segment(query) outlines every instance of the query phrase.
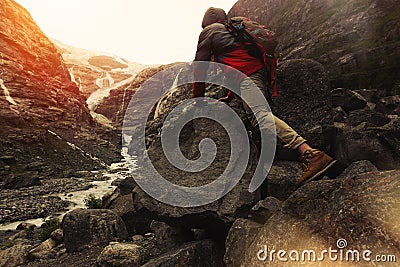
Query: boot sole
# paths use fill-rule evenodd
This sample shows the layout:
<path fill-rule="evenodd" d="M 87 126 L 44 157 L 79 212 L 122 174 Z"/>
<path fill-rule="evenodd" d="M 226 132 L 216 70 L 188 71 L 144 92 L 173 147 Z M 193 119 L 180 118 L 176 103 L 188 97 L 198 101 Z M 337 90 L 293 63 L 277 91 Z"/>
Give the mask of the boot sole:
<path fill-rule="evenodd" d="M 319 177 L 319 176 L 325 172 L 337 162 L 337 160 L 333 160 L 330 162 L 323 168 L 313 176 L 305 181 L 301 183 L 297 184 L 298 185 L 303 185 L 308 183 L 314 180 Z"/>

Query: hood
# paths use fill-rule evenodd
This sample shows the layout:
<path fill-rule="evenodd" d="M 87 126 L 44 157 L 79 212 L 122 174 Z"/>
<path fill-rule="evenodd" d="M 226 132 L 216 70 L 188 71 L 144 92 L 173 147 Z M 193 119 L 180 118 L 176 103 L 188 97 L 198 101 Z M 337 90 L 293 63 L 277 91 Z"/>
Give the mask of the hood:
<path fill-rule="evenodd" d="M 202 23 L 202 28 L 204 28 L 210 25 L 219 21 L 223 21 L 226 22 L 227 20 L 227 16 L 224 10 L 220 8 L 218 8 L 210 7 L 205 13 Z"/>

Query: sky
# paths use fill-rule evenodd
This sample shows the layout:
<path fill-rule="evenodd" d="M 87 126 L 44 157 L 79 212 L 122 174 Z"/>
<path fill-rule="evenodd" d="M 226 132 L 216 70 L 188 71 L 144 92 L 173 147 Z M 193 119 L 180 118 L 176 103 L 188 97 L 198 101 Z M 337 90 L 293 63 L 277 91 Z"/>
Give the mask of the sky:
<path fill-rule="evenodd" d="M 198 36 L 201 31 L 201 22 L 205 11 L 211 6 L 223 8 L 227 13 L 237 0 L 106 0 L 15 0 L 29 11 L 35 21 L 44 33 L 49 37 L 75 47 L 96 51 L 110 53 L 124 58 L 130 61 L 146 64 L 165 64 L 180 61 L 186 62 L 193 60 L 195 54 Z"/>

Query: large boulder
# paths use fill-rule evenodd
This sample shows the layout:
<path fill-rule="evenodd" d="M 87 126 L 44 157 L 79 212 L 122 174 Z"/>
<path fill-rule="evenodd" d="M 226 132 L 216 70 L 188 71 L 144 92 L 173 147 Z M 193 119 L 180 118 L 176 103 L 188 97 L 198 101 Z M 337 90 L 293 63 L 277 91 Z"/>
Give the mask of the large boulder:
<path fill-rule="evenodd" d="M 394 121 L 386 124 L 380 127 L 365 122 L 361 123 L 355 127 L 340 123 L 335 123 L 330 130 L 333 132 L 331 142 L 331 152 L 334 157 L 348 164 L 358 160 L 369 160 L 380 169 L 399 169 L 400 153 L 399 154 L 400 143 L 400 132 L 398 127 Z"/>
<path fill-rule="evenodd" d="M 367 101 L 363 96 L 358 93 L 354 91 L 343 88 L 337 88 L 333 90 L 332 91 L 332 107 L 336 107 L 340 106 L 341 107 L 348 113 L 353 110 L 362 109 L 367 105 Z"/>
<path fill-rule="evenodd" d="M 165 155 L 161 142 L 160 132 L 163 126 L 170 127 L 174 124 L 163 125 L 166 117 L 177 105 L 188 99 L 192 99 L 192 87 L 189 83 L 173 89 L 165 94 L 158 102 L 149 117 L 146 130 L 146 137 L 147 151 L 152 164 L 161 176 L 172 183 L 189 187 L 199 186 L 211 183 L 215 180 L 224 172 L 230 159 L 231 151 L 230 137 L 221 125 L 214 121 L 203 118 L 193 120 L 186 124 L 180 132 L 180 149 L 187 159 L 196 159 L 200 154 L 198 147 L 200 142 L 206 138 L 212 139 L 217 146 L 217 154 L 211 165 L 205 170 L 198 172 L 186 172 L 172 165 Z M 220 236 L 226 234 L 230 224 L 237 218 L 246 215 L 249 210 L 259 199 L 259 192 L 248 192 L 249 184 L 258 160 L 258 154 L 255 146 L 250 139 L 250 154 L 243 177 L 233 189 L 221 199 L 206 205 L 188 208 L 171 206 L 155 199 L 138 187 L 134 189 L 132 195 L 135 212 L 131 214 L 132 218 L 142 214 L 160 221 L 165 221 L 173 225 L 183 225 L 189 228 L 206 228 Z M 158 76 L 152 78 L 151 83 L 154 87 L 163 85 L 170 88 L 181 69 L 180 82 L 185 82 L 185 72 L 189 70 L 188 65 L 172 67 L 171 72 L 163 73 L 160 81 L 156 80 Z M 227 91 L 217 86 L 210 86 L 206 91 L 207 96 L 215 98 L 223 96 Z M 142 159 L 138 158 L 138 169 L 134 171 L 135 178 L 143 179 L 147 171 L 140 163 Z M 130 152 L 134 152 L 139 138 L 134 137 L 128 147 Z M 233 108 L 240 114 L 244 114 L 243 108 L 235 100 L 231 105 L 237 105 Z M 184 110 L 179 114 L 183 117 L 197 107 L 192 106 Z M 234 155 L 232 161 L 237 162 L 242 159 L 242 154 L 238 152 L 238 155 Z M 235 144 L 241 152 L 245 144 Z M 137 112 L 142 108 L 140 106 L 130 107 Z M 144 90 L 143 94 L 153 94 Z M 128 109 L 127 113 L 132 112 Z"/>
<path fill-rule="evenodd" d="M 0 266 L 3 267 L 15 267 L 20 266 L 29 262 L 28 255 L 29 250 L 31 247 L 31 245 L 23 243 L 17 243 L 9 248 L 1 250 L 0 253 Z"/>
<path fill-rule="evenodd" d="M 141 247 L 135 244 L 114 242 L 109 245 L 105 247 L 97 259 L 98 266 L 102 267 L 123 266 L 132 267 L 141 266 L 143 263 L 143 259 L 141 249 Z"/>
<path fill-rule="evenodd" d="M 309 141 L 310 144 L 324 148 L 327 145 L 323 143 L 322 135 L 317 134 L 313 134 L 312 129 L 332 123 L 332 106 L 330 98 L 329 82 L 326 70 L 321 64 L 313 60 L 307 59 L 286 60 L 279 64 L 277 73 L 278 79 L 278 97 L 273 98 L 272 105 L 272 109 L 275 115 L 286 122 L 290 126 Z"/>
<path fill-rule="evenodd" d="M 400 172 L 396 171 L 378 172 L 374 165 L 366 161 L 353 163 L 336 180 L 324 180 L 311 182 L 301 187 L 283 202 L 282 209 L 277 211 L 263 224 L 256 223 L 250 220 L 238 220 L 232 227 L 226 244 L 227 248 L 225 258 L 226 265 L 234 266 L 282 266 L 283 262 L 278 260 L 278 250 L 284 250 L 286 254 L 281 253 L 279 257 L 285 257 L 291 263 L 296 263 L 288 257 L 296 257 L 295 253 L 290 251 L 298 251 L 301 259 L 302 252 L 312 250 L 316 252 L 316 256 L 320 257 L 323 250 L 336 249 L 337 254 L 342 248 L 344 253 L 358 251 L 362 262 L 362 253 L 368 250 L 372 251 L 371 259 L 377 255 L 399 255 L 399 234 L 400 227 L 398 217 L 399 212 Z M 324 261 L 310 260 L 303 261 L 314 266 L 337 266 L 337 262 L 331 262 L 326 254 Z M 274 249 L 273 260 L 269 258 Z M 241 247 L 237 240 L 241 240 Z"/>
<path fill-rule="evenodd" d="M 92 210 L 76 209 L 66 214 L 62 221 L 62 225 L 64 240 L 64 245 L 68 252 L 80 251 L 86 247 L 92 245 L 104 245 L 111 241 L 120 241 L 128 239 L 128 234 L 124 223 L 120 217 L 111 210 L 100 210 L 102 209 Z"/>

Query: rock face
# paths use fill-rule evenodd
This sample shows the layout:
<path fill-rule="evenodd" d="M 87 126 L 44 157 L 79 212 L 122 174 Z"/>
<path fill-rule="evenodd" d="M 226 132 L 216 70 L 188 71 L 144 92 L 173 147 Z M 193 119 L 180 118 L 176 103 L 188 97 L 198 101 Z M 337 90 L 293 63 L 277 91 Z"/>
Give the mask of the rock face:
<path fill-rule="evenodd" d="M 280 60 L 299 58 L 311 58 L 317 60 L 327 68 L 334 87 L 344 87 L 356 89 L 372 87 L 382 89 L 397 90 L 400 72 L 397 62 L 400 58 L 399 47 L 400 33 L 399 29 L 400 21 L 399 4 L 395 1 L 383 1 L 379 0 L 369 1 L 358 0 L 344 1 L 323 1 L 315 0 L 311 1 L 285 0 L 281 1 L 273 0 L 253 0 L 249 1 L 239 0 L 229 12 L 230 16 L 242 15 L 268 26 L 276 32 L 279 39 L 278 51 Z"/>
<path fill-rule="evenodd" d="M 300 188 L 283 203 L 282 210 L 274 213 L 263 225 L 249 220 L 237 220 L 231 228 L 226 244 L 228 249 L 225 258 L 225 263 L 229 266 L 266 266 L 282 266 L 282 262 L 277 259 L 277 254 L 273 255 L 274 261 L 270 261 L 270 253 L 273 249 L 277 251 L 281 249 L 288 251 L 284 257 L 289 258 L 289 250 L 297 250 L 301 253 L 304 249 L 315 250 L 318 258 L 322 249 L 343 249 L 344 253 L 349 250 L 357 250 L 361 253 L 367 249 L 373 252 L 372 258 L 376 255 L 399 255 L 399 220 L 398 193 L 400 189 L 399 178 L 399 171 L 378 172 L 372 164 L 366 161 L 353 163 L 337 180 L 325 180 L 312 182 Z M 312 266 L 338 266 L 327 258 L 323 261 L 314 261 Z"/>
<path fill-rule="evenodd" d="M 106 244 L 111 241 L 119 241 L 126 240 L 128 236 L 125 225 L 121 218 L 116 214 L 109 210 L 86 210 L 78 209 L 66 214 L 63 219 L 62 225 L 64 240 L 64 245 L 68 252 L 72 252 L 79 251 L 90 245 L 99 245 Z"/>
<path fill-rule="evenodd" d="M 301 135 L 308 140 L 310 144 L 323 148 L 327 146 L 323 142 L 322 136 L 313 132 L 317 129 L 332 123 L 332 107 L 329 86 L 329 80 L 325 68 L 319 63 L 313 60 L 305 59 L 298 59 L 296 60 L 288 60 L 280 63 L 277 75 L 279 82 L 278 97 L 273 98 L 272 107 L 274 114 L 286 122 Z"/>
<path fill-rule="evenodd" d="M 102 128 L 93 121 L 85 101 L 77 86 L 71 79 L 70 73 L 55 45 L 47 38 L 35 23 L 29 13 L 17 3 L 11 0 L 3 0 L 0 7 L 0 108 L 0 118 L 2 125 L 0 132 L 0 155 L 14 158 L 16 163 L 5 169 L 0 166 L 1 174 L 20 173 L 26 168 L 41 169 L 40 175 L 62 175 L 66 167 L 74 170 L 91 169 L 98 168 L 104 162 L 108 163 L 119 158 L 115 145 L 107 135 L 112 136 L 109 130 Z"/>

